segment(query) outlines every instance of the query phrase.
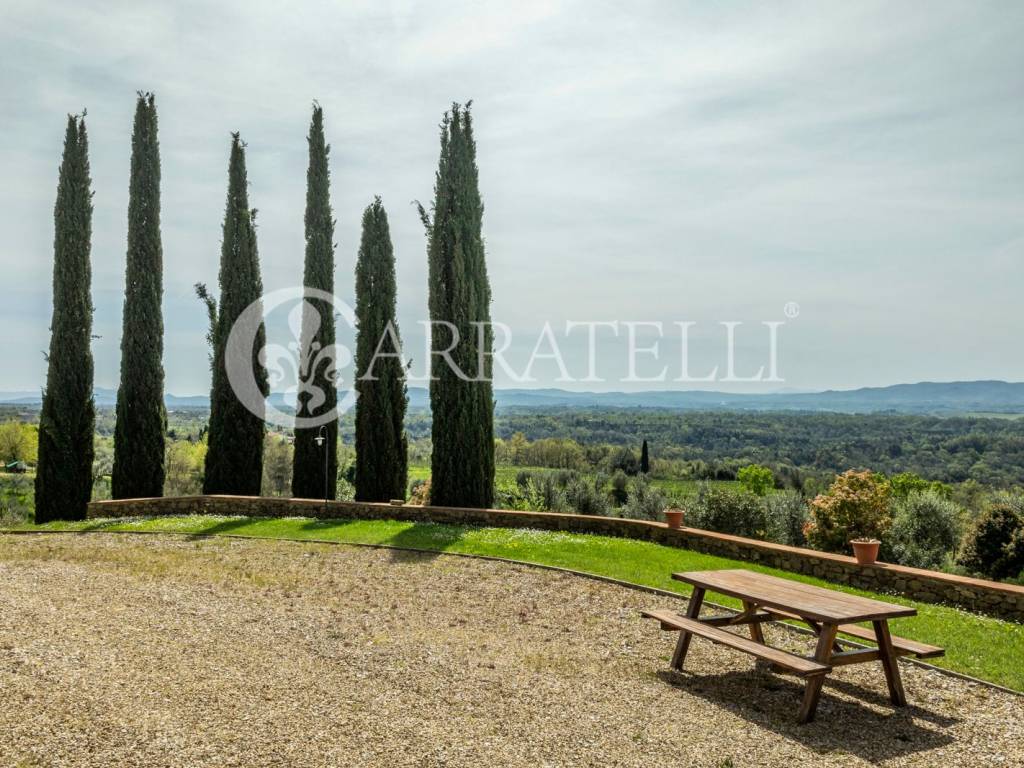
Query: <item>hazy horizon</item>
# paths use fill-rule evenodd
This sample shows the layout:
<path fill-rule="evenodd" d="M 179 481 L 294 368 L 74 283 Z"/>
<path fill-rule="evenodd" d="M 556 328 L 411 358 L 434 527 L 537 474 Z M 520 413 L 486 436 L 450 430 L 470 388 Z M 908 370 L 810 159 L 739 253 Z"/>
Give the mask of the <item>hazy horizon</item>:
<path fill-rule="evenodd" d="M 499 4 L 321 3 L 283 9 L 272 3 L 33 3 L 17 0 L 0 9 L 0 43 L 7 54 L 0 76 L 0 165 L 5 172 L 0 194 L 0 391 L 37 391 L 44 383 L 51 300 L 53 205 L 66 114 L 87 108 L 94 191 L 93 283 L 96 385 L 117 388 L 124 275 L 130 133 L 136 90 L 156 92 L 162 157 L 166 392 L 187 396 L 209 392 L 205 312 L 191 292 L 195 281 L 216 285 L 230 130 L 247 140 L 251 203 L 257 208 L 264 285 L 268 291 L 297 284 L 302 271 L 307 128 L 313 99 L 324 105 L 337 229 L 337 293 L 350 304 L 361 211 L 379 193 L 389 213 L 398 267 L 399 322 L 412 357 L 421 361 L 426 307 L 426 242 L 412 200 L 430 201 L 438 148 L 438 123 L 451 102 L 473 99 L 494 317 L 517 332 L 509 355 L 522 368 L 545 321 L 659 321 L 665 324 L 660 363 L 640 357 L 645 374 L 667 362 L 674 371 L 666 383 L 625 382 L 624 338 L 598 338 L 603 382 L 560 383 L 558 367 L 541 359 L 529 386 L 497 378 L 499 388 L 548 387 L 590 391 L 844 389 L 925 381 L 1024 380 L 1024 361 L 1012 353 L 1024 331 L 1018 296 L 1024 280 L 1024 48 L 1019 43 L 1024 5 L 936 2 L 926 7 L 880 3 L 740 5 L 650 2 L 626 9 L 581 2 Z M 783 381 L 678 383 L 676 321 L 690 321 L 690 373 L 696 377 L 725 364 L 722 321 L 741 321 L 736 340 L 737 375 L 750 376 L 768 359 L 763 321 L 780 322 L 778 368 Z M 585 368 L 586 339 L 581 333 L 557 338 L 574 376 Z M 782 308 L 794 302 L 800 315 L 788 320 Z M 640 345 L 654 340 L 641 328 Z"/>

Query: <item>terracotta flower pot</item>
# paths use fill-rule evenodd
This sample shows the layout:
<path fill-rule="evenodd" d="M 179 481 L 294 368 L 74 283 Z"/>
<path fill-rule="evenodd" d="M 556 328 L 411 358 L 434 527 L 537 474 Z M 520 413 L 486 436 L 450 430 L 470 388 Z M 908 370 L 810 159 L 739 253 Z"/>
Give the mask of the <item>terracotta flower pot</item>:
<path fill-rule="evenodd" d="M 858 563 L 862 565 L 869 565 L 875 563 L 877 559 L 880 543 L 878 540 L 853 540 L 850 542 L 854 551 L 854 555 Z"/>
<path fill-rule="evenodd" d="M 668 527 L 674 529 L 680 528 L 682 524 L 684 515 L 684 510 L 680 509 L 669 509 L 664 512 L 666 522 Z"/>

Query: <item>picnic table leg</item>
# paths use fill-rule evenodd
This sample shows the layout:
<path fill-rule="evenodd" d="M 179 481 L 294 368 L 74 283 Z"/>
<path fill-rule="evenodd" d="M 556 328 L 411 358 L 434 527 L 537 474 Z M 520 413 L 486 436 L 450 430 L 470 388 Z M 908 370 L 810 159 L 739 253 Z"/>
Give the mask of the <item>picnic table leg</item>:
<path fill-rule="evenodd" d="M 756 621 L 752 621 L 749 625 L 751 639 L 763 645 L 765 642 L 761 625 Z M 742 601 L 744 613 L 749 613 L 752 617 L 756 612 L 756 605 L 749 601 Z"/>
<path fill-rule="evenodd" d="M 817 622 L 810 619 L 802 619 L 814 633 L 816 636 L 820 636 L 821 630 L 821 625 Z M 833 642 L 832 648 L 834 653 L 842 652 L 842 648 L 837 642 Z"/>
<path fill-rule="evenodd" d="M 752 640 L 760 644 L 766 645 L 761 625 L 756 621 L 751 621 L 749 625 L 749 631 Z M 757 659 L 755 663 L 756 668 L 762 670 L 769 670 L 777 672 L 781 671 L 781 669 L 761 659 Z M 743 612 L 752 616 L 756 613 L 757 607 L 753 602 L 742 600 L 743 608 Z"/>
<path fill-rule="evenodd" d="M 906 706 L 906 700 L 896 656 L 893 648 L 887 620 L 877 620 L 872 622 L 890 695 L 891 702 L 898 707 Z"/>
<path fill-rule="evenodd" d="M 811 722 L 814 718 L 824 680 L 825 674 L 818 674 L 808 679 L 801 708 L 797 719 L 800 724 Z M 814 659 L 820 663 L 828 664 L 830 660 L 833 646 L 838 628 L 836 624 L 825 623 L 821 624 Z"/>
<path fill-rule="evenodd" d="M 683 630 L 680 634 L 671 662 L 671 668 L 678 671 L 682 669 L 683 662 L 687 653 L 691 638 L 691 633 L 687 631 Z M 686 615 L 688 618 L 697 619 L 702 605 L 706 589 L 698 587 L 694 587 L 691 596 Z"/>

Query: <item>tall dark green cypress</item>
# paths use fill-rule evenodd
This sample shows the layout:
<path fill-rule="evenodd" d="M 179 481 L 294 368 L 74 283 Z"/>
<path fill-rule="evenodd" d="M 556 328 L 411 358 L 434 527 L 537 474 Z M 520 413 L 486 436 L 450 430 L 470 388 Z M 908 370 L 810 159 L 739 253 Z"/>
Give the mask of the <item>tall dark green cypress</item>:
<path fill-rule="evenodd" d="M 37 471 L 35 482 L 35 521 L 41 523 L 56 519 L 85 519 L 93 482 L 94 437 L 93 362 L 91 351 L 92 316 L 90 251 L 91 247 L 92 199 L 87 133 L 83 115 L 68 118 L 54 217 L 55 222 L 52 319 L 47 378 L 40 417 Z"/>
<path fill-rule="evenodd" d="M 305 241 L 304 286 L 332 294 L 334 289 L 334 221 L 330 203 L 329 145 L 325 141 L 322 107 L 315 104 L 307 140 L 309 156 L 305 218 Z M 295 435 L 292 481 L 292 496 L 305 498 L 336 498 L 338 424 L 333 417 L 323 428 L 325 443 L 319 446 L 316 441 L 321 434 L 320 427 L 296 428 Z M 303 356 L 308 354 L 311 361 L 317 361 L 316 350 L 331 347 L 335 342 L 334 308 L 329 302 L 308 298 L 316 313 L 303 315 L 300 344 Z M 310 391 L 299 390 L 296 415 L 309 418 L 331 413 L 337 406 L 337 389 L 325 366 L 314 363 L 308 372 Z M 315 407 L 310 401 L 314 393 L 324 395 L 324 401 Z M 328 453 L 325 478 L 325 449 Z"/>
<path fill-rule="evenodd" d="M 232 137 L 228 190 L 222 238 L 222 249 L 219 275 L 220 297 L 219 304 L 207 304 L 211 309 L 212 381 L 210 418 L 203 490 L 207 494 L 259 495 L 261 489 L 264 436 L 263 404 L 251 404 L 255 413 L 246 408 L 232 390 L 225 367 L 226 347 L 231 330 L 245 309 L 260 300 L 263 292 L 259 266 L 255 220 L 256 211 L 249 208 L 244 144 L 236 132 Z M 260 322 L 256 332 L 251 362 L 259 390 L 265 397 L 268 391 L 267 373 L 258 356 L 265 345 L 265 326 Z M 206 296 L 205 286 L 196 286 L 201 298 Z"/>
<path fill-rule="evenodd" d="M 645 438 L 642 443 L 640 465 L 640 472 L 646 475 L 650 470 L 650 461 L 648 444 Z"/>
<path fill-rule="evenodd" d="M 476 150 L 469 102 L 463 109 L 456 103 L 443 119 L 439 165 L 436 175 L 432 222 L 421 208 L 428 235 L 429 299 L 432 350 L 430 391 L 433 442 L 431 488 L 431 503 L 450 506 L 489 507 L 493 504 L 494 468 L 493 392 L 491 383 L 493 332 L 490 322 L 491 293 L 486 268 L 482 226 L 483 206 L 479 192 Z M 450 348 L 452 332 L 443 322 L 455 326 L 460 340 L 450 355 L 464 376 L 461 376 L 436 353 Z"/>
<path fill-rule="evenodd" d="M 155 99 L 152 93 L 139 93 L 134 122 L 129 190 L 127 260 L 121 355 L 120 384 L 117 397 L 112 484 L 112 498 L 155 497 L 163 494 L 166 415 L 164 396 L 162 293 L 162 248 L 160 228 L 160 164 Z"/>
<path fill-rule="evenodd" d="M 405 497 L 407 477 L 407 442 L 404 427 L 407 399 L 404 371 L 400 357 L 401 345 L 396 316 L 396 284 L 395 261 L 386 212 L 378 196 L 365 210 L 362 221 L 362 235 L 356 269 L 356 310 L 357 328 L 355 441 L 356 453 L 355 496 L 358 501 L 386 501 Z"/>

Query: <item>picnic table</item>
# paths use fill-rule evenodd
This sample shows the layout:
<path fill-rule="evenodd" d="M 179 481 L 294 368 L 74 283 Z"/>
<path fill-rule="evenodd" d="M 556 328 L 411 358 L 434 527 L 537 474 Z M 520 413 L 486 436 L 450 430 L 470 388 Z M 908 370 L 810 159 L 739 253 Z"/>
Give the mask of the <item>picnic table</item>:
<path fill-rule="evenodd" d="M 643 616 L 660 621 L 662 629 L 681 632 L 671 662 L 672 669 L 681 670 L 693 635 L 698 636 L 752 655 L 769 664 L 773 670 L 793 674 L 807 680 L 798 722 L 805 723 L 813 721 L 825 677 L 834 667 L 880 660 L 887 682 L 891 701 L 896 706 L 905 706 L 906 699 L 896 658 L 904 655 L 927 658 L 944 655 L 941 648 L 892 636 L 888 624 L 889 619 L 916 615 L 916 609 L 836 591 L 757 572 L 737 569 L 676 573 L 671 578 L 691 584 L 693 589 L 685 617 L 671 610 L 644 611 Z M 766 645 L 761 625 L 764 621 L 795 620 L 807 624 L 817 636 L 816 650 L 811 658 Z M 700 613 L 707 590 L 736 598 L 742 602 L 743 610 L 701 618 Z M 877 646 L 845 649 L 837 643 L 837 633 L 874 642 Z M 722 627 L 749 625 L 750 639 L 728 631 Z M 858 626 L 862 622 L 871 622 L 872 628 Z"/>

